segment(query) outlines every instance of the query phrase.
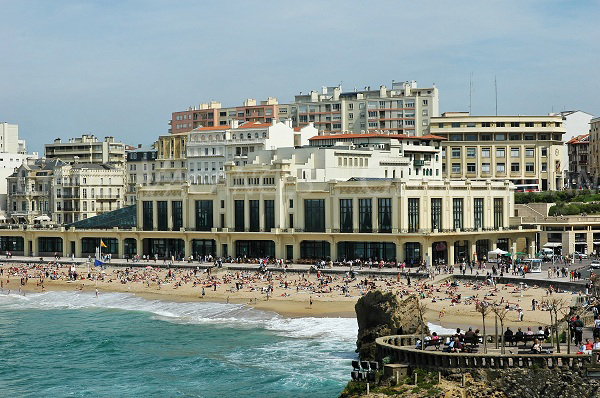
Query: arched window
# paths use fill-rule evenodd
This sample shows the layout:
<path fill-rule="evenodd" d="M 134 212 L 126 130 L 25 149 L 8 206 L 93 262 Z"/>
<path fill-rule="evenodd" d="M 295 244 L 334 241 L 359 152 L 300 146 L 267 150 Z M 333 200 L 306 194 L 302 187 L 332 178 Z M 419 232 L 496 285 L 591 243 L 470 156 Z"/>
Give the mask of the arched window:
<path fill-rule="evenodd" d="M 248 133 L 247 136 L 248 139 L 251 139 L 251 133 Z"/>
<path fill-rule="evenodd" d="M 232 137 L 233 140 L 237 139 L 236 138 L 236 134 L 233 134 Z"/>
<path fill-rule="evenodd" d="M 259 138 L 259 134 L 257 131 L 255 134 L 255 138 Z"/>
<path fill-rule="evenodd" d="M 263 132 L 262 135 L 263 138 L 266 138 L 267 137 L 267 133 L 265 132 Z"/>
<path fill-rule="evenodd" d="M 210 136 L 209 134 L 208 139 L 212 141 L 213 140 L 213 136 L 211 134 Z"/>

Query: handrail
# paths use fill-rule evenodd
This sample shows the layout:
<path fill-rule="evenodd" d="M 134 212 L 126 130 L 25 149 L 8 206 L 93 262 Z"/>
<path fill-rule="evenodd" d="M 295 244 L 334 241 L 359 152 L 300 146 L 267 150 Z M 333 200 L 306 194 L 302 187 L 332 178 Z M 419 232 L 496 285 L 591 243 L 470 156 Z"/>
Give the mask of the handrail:
<path fill-rule="evenodd" d="M 416 335 L 394 335 L 376 338 L 378 360 L 388 357 L 395 363 L 406 363 L 418 367 L 447 368 L 493 368 L 497 369 L 518 368 L 530 368 L 534 366 L 547 369 L 578 369 L 593 363 L 592 355 L 596 358 L 600 355 L 600 351 L 594 351 L 593 355 L 559 354 L 501 354 L 489 353 L 485 354 L 475 353 L 448 353 L 440 351 L 432 351 L 416 349 L 416 341 L 421 337 Z M 444 335 L 439 338 L 444 339 L 451 336 Z"/>

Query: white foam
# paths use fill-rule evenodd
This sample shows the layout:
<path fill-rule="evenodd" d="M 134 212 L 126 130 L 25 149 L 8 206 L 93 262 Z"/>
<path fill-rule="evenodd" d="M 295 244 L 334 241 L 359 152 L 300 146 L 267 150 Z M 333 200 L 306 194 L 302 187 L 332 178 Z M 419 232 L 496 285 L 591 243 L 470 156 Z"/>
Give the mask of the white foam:
<path fill-rule="evenodd" d="M 206 302 L 174 302 L 158 300 L 149 300 L 126 293 L 101 293 L 97 298 L 94 293 L 82 292 L 47 292 L 23 295 L 14 294 L 6 295 L 0 295 L 0 308 L 11 309 L 40 309 L 44 310 L 57 309 L 109 308 L 130 311 L 140 311 L 152 313 L 156 319 L 181 324 L 220 324 L 240 328 L 264 328 L 284 336 L 295 338 L 333 339 L 347 342 L 356 340 L 358 326 L 355 318 L 285 318 L 273 312 L 257 310 L 242 304 L 233 304 Z"/>

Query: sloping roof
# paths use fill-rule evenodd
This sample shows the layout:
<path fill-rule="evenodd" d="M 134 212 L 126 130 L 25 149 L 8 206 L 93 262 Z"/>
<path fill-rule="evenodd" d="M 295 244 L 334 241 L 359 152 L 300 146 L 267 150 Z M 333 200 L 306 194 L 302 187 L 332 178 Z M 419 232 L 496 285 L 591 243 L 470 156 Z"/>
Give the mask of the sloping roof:
<path fill-rule="evenodd" d="M 224 131 L 230 129 L 230 126 L 228 125 L 224 125 L 226 126 L 216 126 L 202 127 L 198 127 L 192 130 L 193 132 L 202 131 L 212 131 L 219 130 Z"/>
<path fill-rule="evenodd" d="M 72 169 L 86 169 L 105 170 L 109 170 L 113 168 L 110 165 L 106 164 L 85 163 L 84 163 L 76 163 L 72 165 Z"/>
<path fill-rule="evenodd" d="M 585 135 L 580 135 L 575 137 L 568 141 L 567 140 L 567 144 L 589 144 L 589 134 L 583 134 Z"/>
<path fill-rule="evenodd" d="M 251 129 L 266 128 L 272 126 L 272 123 L 267 123 L 251 122 L 247 122 L 237 128 L 240 129 Z"/>
<path fill-rule="evenodd" d="M 67 228 L 74 227 L 77 229 L 108 229 L 116 227 L 123 228 L 131 228 L 137 226 L 137 209 L 136 205 L 129 206 L 76 222 L 66 225 Z"/>

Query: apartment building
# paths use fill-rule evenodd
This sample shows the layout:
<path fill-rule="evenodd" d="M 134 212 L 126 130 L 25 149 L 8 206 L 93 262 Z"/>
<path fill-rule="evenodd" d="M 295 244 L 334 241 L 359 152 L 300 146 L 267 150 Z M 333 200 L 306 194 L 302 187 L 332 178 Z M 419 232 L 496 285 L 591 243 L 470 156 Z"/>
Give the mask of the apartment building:
<path fill-rule="evenodd" d="M 51 219 L 54 207 L 54 198 L 53 194 L 54 178 L 54 170 L 67 164 L 58 159 L 48 160 L 44 159 L 33 159 L 25 162 L 13 169 L 13 173 L 6 178 L 8 187 L 7 200 L 8 205 L 7 214 L 7 219 L 13 223 L 26 224 L 32 224 L 36 221 Z"/>
<path fill-rule="evenodd" d="M 561 116 L 472 116 L 463 112 L 446 112 L 440 117 L 432 118 L 429 130 L 431 134 L 446 138 L 442 155 L 444 176 L 451 179 L 494 180 L 506 180 L 512 182 L 518 190 L 558 190 L 564 188 L 564 146 L 562 140 L 565 132 Z"/>
<path fill-rule="evenodd" d="M 124 206 L 125 180 L 125 169 L 108 164 L 82 163 L 77 163 L 70 165 L 65 165 L 54 169 L 54 178 L 53 191 L 54 205 L 52 219 L 56 224 L 67 224 L 115 210 Z"/>
<path fill-rule="evenodd" d="M 368 87 L 359 91 L 343 92 L 341 86 L 335 87 L 323 87 L 322 92 L 312 91 L 305 95 L 295 95 L 295 109 L 292 110 L 298 121 L 298 126 L 302 127 L 311 122 L 326 134 L 349 132 L 357 133 L 370 132 L 384 132 L 392 134 L 404 134 L 410 136 L 423 135 L 427 130 L 432 117 L 438 116 L 439 108 L 438 90 L 435 86 L 428 88 L 418 88 L 415 81 L 409 82 L 392 82 L 391 88 L 381 85 L 379 89 L 373 90 Z"/>
<path fill-rule="evenodd" d="M 279 105 L 276 98 L 270 97 L 264 101 L 257 101 L 254 99 L 247 99 L 242 106 L 223 108 L 220 102 L 212 101 L 209 103 L 202 103 L 198 106 L 188 108 L 186 111 L 176 112 L 172 113 L 172 118 L 169 122 L 170 127 L 169 133 L 175 134 L 189 131 L 201 127 L 229 127 L 234 120 L 241 124 L 247 122 L 270 123 L 274 120 L 278 120 L 279 110 Z M 287 116 L 287 107 L 281 112 Z"/>
<path fill-rule="evenodd" d="M 309 138 L 319 134 L 312 124 L 301 128 L 293 129 L 291 119 L 287 119 L 283 122 L 277 122 L 274 118 L 271 123 L 247 122 L 241 125 L 234 119 L 230 128 L 214 127 L 202 127 L 195 129 L 189 133 L 187 149 L 188 173 L 190 184 L 214 184 L 224 177 L 224 163 L 231 161 L 238 166 L 247 164 L 254 152 L 264 149 L 269 149 L 307 145 Z"/>
<path fill-rule="evenodd" d="M 593 188 L 588 169 L 589 155 L 589 133 L 571 138 L 567 143 L 566 142 L 569 162 L 568 175 L 568 184 L 570 188 Z"/>
<path fill-rule="evenodd" d="M 590 122 L 589 135 L 589 172 L 596 182 L 599 180 L 600 176 L 600 117 L 592 119 Z"/>
<path fill-rule="evenodd" d="M 8 179 L 9 194 L 7 199 L 9 204 L 8 216 L 15 223 L 21 223 L 32 224 L 37 221 L 45 221 L 57 224 L 66 224 L 76 221 L 121 208 L 124 204 L 125 180 L 125 172 L 122 168 L 107 164 L 78 163 L 71 165 L 59 159 L 47 159 L 43 158 L 29 163 L 25 163 L 18 167 Z"/>
<path fill-rule="evenodd" d="M 68 142 L 64 142 L 59 138 L 55 139 L 53 143 L 45 145 L 45 157 L 48 159 L 58 158 L 67 163 L 92 163 L 99 164 L 108 163 L 123 166 L 125 162 L 125 145 L 120 142 L 115 142 L 114 137 L 106 136 L 103 142 L 93 135 L 82 135 L 82 138 L 70 138 Z"/>
<path fill-rule="evenodd" d="M 0 123 L 0 222 L 6 221 L 6 212 L 8 208 L 7 201 L 7 195 L 8 191 L 7 184 L 7 179 L 14 171 L 18 167 L 29 160 L 38 158 L 38 153 L 27 154 L 26 145 L 25 140 L 19 139 L 18 124 Z"/>
<path fill-rule="evenodd" d="M 156 183 L 156 160 L 158 151 L 154 145 L 143 146 L 139 144 L 138 148 L 126 151 L 126 157 L 127 161 L 126 172 L 127 189 L 125 197 L 125 205 L 129 206 L 136 203 L 136 194 L 138 185 L 144 185 Z"/>

